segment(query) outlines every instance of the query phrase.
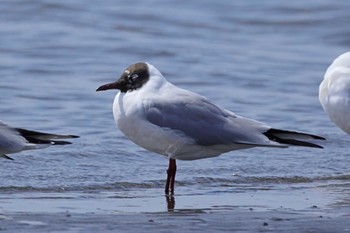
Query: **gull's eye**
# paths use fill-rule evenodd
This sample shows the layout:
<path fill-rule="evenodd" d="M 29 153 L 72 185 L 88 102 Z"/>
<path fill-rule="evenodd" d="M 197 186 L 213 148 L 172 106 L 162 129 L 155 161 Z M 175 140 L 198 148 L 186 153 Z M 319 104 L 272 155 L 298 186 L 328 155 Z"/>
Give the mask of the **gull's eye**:
<path fill-rule="evenodd" d="M 128 75 L 128 78 L 129 82 L 134 83 L 135 83 L 136 79 L 137 81 L 138 75 L 139 74 L 130 74 L 132 75 Z"/>

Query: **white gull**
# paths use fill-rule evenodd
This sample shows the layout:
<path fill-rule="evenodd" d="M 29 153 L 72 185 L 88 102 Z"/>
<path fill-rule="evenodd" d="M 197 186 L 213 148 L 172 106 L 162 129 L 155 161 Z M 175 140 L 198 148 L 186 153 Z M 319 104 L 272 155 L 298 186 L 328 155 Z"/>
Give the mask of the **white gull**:
<path fill-rule="evenodd" d="M 115 82 L 100 86 L 96 91 L 103 91 L 111 89 L 121 90 L 116 95 L 113 106 L 114 118 L 118 127 L 131 141 L 148 150 L 169 157 L 168 175 L 165 189 L 166 193 L 173 193 L 176 170 L 176 159 L 183 160 L 193 160 L 214 157 L 230 151 L 255 147 L 286 147 L 290 145 L 323 148 L 319 145 L 303 140 L 314 139 L 325 139 L 320 136 L 298 132 L 275 129 L 263 123 L 237 115 L 212 103 L 206 98 L 190 91 L 179 88 L 167 81 L 159 71 L 152 64 L 141 62 L 129 66 L 122 74 L 120 78 Z"/>

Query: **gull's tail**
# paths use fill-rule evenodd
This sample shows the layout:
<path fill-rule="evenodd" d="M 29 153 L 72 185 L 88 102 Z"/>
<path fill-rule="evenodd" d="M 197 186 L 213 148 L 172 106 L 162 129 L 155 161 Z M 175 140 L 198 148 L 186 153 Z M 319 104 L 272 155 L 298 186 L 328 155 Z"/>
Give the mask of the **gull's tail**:
<path fill-rule="evenodd" d="M 25 149 L 33 149 L 45 147 L 51 145 L 61 145 L 72 144 L 70 143 L 72 142 L 60 140 L 63 139 L 68 139 L 77 138 L 80 136 L 70 135 L 66 135 L 52 134 L 29 130 L 20 128 L 16 128 L 20 135 L 24 137 L 29 143 L 27 148 Z"/>
<path fill-rule="evenodd" d="M 320 140 L 325 140 L 325 138 L 315 135 L 304 133 L 297 132 L 293 131 L 289 131 L 271 128 L 263 134 L 266 136 L 271 140 L 282 144 L 310 147 L 319 148 L 323 148 L 322 146 L 312 143 L 304 141 L 305 140 L 315 139 Z"/>

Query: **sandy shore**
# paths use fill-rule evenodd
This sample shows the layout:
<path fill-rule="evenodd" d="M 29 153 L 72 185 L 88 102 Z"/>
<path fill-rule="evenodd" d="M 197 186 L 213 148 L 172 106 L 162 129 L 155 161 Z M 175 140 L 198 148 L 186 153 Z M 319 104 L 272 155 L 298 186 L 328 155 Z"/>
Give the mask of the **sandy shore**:
<path fill-rule="evenodd" d="M 3 232 L 232 232 L 236 231 L 241 232 L 350 232 L 350 215 L 336 216 L 332 216 L 328 214 L 326 216 L 309 213 L 305 213 L 289 211 L 269 211 L 259 212 L 239 210 L 222 211 L 216 212 L 193 210 L 180 211 L 157 213 L 119 214 L 95 214 L 91 213 L 83 214 L 72 214 L 68 212 L 52 214 L 40 213 L 20 213 L 0 215 L 0 231 Z"/>
<path fill-rule="evenodd" d="M 146 192 L 142 191 L 124 192 L 78 192 L 46 193 L 42 192 L 6 193 L 0 194 L 0 232 L 31 232 L 35 233 L 46 232 L 179 232 L 298 232 L 350 232 L 350 209 L 348 183 L 339 186 L 310 188 L 297 188 L 285 190 L 255 190 L 251 192 L 238 193 L 224 192 L 196 193 L 188 194 L 185 189 L 179 189 L 179 193 L 172 197 L 163 196 L 160 189 L 151 189 Z"/>
<path fill-rule="evenodd" d="M 324 215 L 318 215 L 319 211 L 299 212 L 301 211 L 280 211 L 276 210 L 266 211 L 262 211 L 246 210 L 238 208 L 224 211 L 196 210 L 179 210 L 172 212 L 149 213 L 101 214 L 88 213 L 84 214 L 78 214 L 66 212 L 51 214 L 53 213 L 24 213 L 4 214 L 0 215 L 0 232 L 350 232 L 350 213 L 338 216 L 330 211 Z"/>

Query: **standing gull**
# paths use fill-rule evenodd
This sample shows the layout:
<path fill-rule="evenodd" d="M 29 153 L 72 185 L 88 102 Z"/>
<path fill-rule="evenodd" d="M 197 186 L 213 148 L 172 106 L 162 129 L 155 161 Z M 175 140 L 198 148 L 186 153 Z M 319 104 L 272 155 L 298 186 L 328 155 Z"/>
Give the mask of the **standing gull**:
<path fill-rule="evenodd" d="M 64 135 L 52 134 L 34 131 L 29 130 L 21 128 L 14 128 L 0 121 L 0 156 L 12 160 L 12 158 L 6 155 L 9 154 L 20 152 L 24 150 L 39 149 L 47 147 L 51 145 L 59 145 L 72 144 L 67 141 L 60 141 L 60 139 L 67 139 L 76 138 L 79 136 L 71 135 Z"/>
<path fill-rule="evenodd" d="M 350 134 L 350 51 L 341 55 L 333 61 L 333 62 L 328 68 L 324 76 L 324 79 L 320 85 L 319 90 L 319 99 L 324 110 L 332 121 L 341 129 L 348 134 Z"/>
<path fill-rule="evenodd" d="M 116 89 L 120 90 L 115 97 L 113 107 L 113 115 L 118 127 L 131 141 L 148 150 L 169 157 L 169 163 L 165 193 L 174 193 L 174 186 L 176 171 L 176 159 L 183 160 L 194 160 L 218 156 L 229 151 L 257 147 L 286 147 L 290 145 L 323 148 L 319 145 L 303 140 L 314 139 L 325 139 L 320 136 L 290 131 L 275 129 L 263 123 L 247 118 L 241 117 L 230 111 L 217 106 L 204 97 L 184 89 L 179 88 L 168 82 L 154 66 L 148 63 L 140 62 L 130 66 L 122 73 L 120 78 L 115 82 L 100 86 L 96 91 L 103 91 L 111 89 Z"/>

